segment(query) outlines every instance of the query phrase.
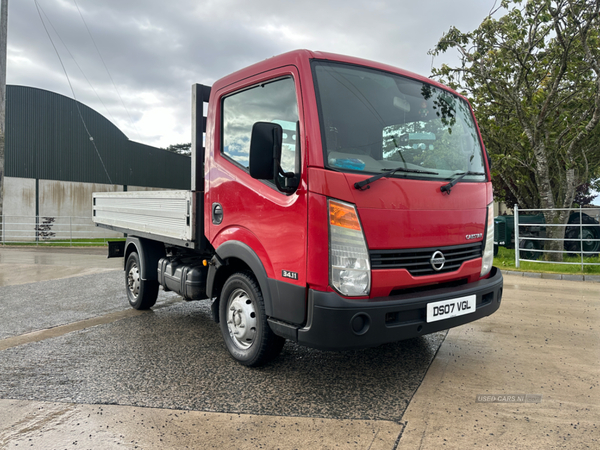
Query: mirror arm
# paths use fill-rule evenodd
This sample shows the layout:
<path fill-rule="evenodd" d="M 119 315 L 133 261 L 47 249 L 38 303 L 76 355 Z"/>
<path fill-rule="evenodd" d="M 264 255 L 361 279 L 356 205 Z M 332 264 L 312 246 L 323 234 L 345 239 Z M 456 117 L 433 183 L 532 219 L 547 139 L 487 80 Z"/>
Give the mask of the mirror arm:
<path fill-rule="evenodd" d="M 299 180 L 296 173 L 292 172 L 284 172 L 281 166 L 281 152 L 277 150 L 283 146 L 279 141 L 280 135 L 274 130 L 274 135 L 273 158 L 275 163 L 274 166 L 274 179 L 277 189 L 285 193 L 290 194 L 296 191 L 299 185 Z M 299 131 L 299 120 L 297 123 L 297 131 L 296 154 L 297 164 L 299 165 L 300 158 L 299 157 L 299 145 L 298 141 Z M 285 180 L 284 186 L 280 184 L 279 178 L 280 174 Z"/>
<path fill-rule="evenodd" d="M 288 185 L 288 181 L 290 173 L 283 172 L 281 165 L 281 150 L 282 146 L 280 138 L 281 138 L 280 134 L 274 128 L 273 133 L 273 149 L 274 171 L 274 179 L 277 189 L 285 193 L 292 193 L 296 189 Z M 286 180 L 285 184 L 283 187 L 279 181 L 279 175 L 282 175 Z M 290 174 L 293 176 L 295 174 Z"/>

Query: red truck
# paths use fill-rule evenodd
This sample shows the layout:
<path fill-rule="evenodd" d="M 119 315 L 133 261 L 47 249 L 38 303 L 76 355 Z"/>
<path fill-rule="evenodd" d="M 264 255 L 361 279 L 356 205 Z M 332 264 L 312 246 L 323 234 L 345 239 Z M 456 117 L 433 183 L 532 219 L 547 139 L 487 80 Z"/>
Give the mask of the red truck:
<path fill-rule="evenodd" d="M 388 65 L 335 54 L 298 50 L 262 61 L 218 80 L 212 87 L 193 85 L 192 184 L 190 191 L 94 193 L 93 217 L 97 225 L 128 234 L 126 241 L 109 246 L 109 256 L 124 256 L 126 292 L 132 307 L 145 310 L 155 304 L 159 287 L 176 292 L 187 300 L 208 299 L 232 358 L 247 366 L 261 365 L 278 355 L 286 339 L 317 349 L 342 350 L 372 347 L 458 326 L 494 313 L 501 303 L 503 281 L 501 273 L 493 264 L 494 231 L 493 198 L 489 162 L 473 113 L 465 97 L 432 80 Z M 207 117 L 202 117 L 204 102 L 208 102 Z"/>

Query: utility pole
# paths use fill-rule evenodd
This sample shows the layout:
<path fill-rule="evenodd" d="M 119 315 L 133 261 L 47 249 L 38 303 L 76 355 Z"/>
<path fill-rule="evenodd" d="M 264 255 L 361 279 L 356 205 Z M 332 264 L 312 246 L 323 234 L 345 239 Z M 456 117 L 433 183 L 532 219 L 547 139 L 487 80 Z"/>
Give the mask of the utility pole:
<path fill-rule="evenodd" d="M 4 197 L 4 179 L 5 157 L 5 125 L 6 85 L 7 49 L 7 28 L 8 6 L 8 0 L 1 0 L 0 8 L 0 240 L 3 241 L 4 231 L 3 209 Z"/>

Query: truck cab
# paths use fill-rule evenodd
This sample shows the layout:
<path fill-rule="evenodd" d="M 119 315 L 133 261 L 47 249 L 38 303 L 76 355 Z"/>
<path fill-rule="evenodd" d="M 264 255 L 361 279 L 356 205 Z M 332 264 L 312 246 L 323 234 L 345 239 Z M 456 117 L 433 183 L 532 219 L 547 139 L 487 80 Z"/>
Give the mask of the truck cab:
<path fill-rule="evenodd" d="M 197 267 L 204 284 L 196 296 L 210 299 L 229 351 L 236 360 L 247 365 L 262 364 L 276 355 L 286 339 L 323 350 L 343 350 L 370 347 L 448 329 L 486 316 L 499 309 L 502 293 L 502 274 L 493 265 L 493 195 L 488 161 L 472 110 L 464 97 L 437 82 L 397 68 L 346 56 L 301 50 L 264 60 L 215 82 L 210 91 L 205 138 L 206 152 L 196 154 L 196 185 L 192 187 L 192 198 L 199 198 L 191 222 L 202 221 L 188 246 L 131 231 L 124 253 L 126 257 L 151 240 L 155 256 L 139 263 L 152 266 L 141 278 L 163 280 L 160 265 L 187 258 L 187 265 Z"/>

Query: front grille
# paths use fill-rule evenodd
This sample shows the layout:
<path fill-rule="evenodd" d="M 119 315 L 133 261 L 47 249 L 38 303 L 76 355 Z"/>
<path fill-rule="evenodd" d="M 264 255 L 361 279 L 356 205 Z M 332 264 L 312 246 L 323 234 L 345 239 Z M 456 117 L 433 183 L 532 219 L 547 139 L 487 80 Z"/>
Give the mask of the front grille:
<path fill-rule="evenodd" d="M 431 275 L 450 272 L 458 270 L 463 262 L 482 257 L 482 241 L 477 243 L 445 247 L 438 247 L 415 249 L 385 250 L 373 250 L 369 251 L 372 270 L 383 269 L 406 269 L 412 276 L 418 276 Z M 441 251 L 446 259 L 443 268 L 438 271 L 434 270 L 430 260 L 436 251 Z"/>

